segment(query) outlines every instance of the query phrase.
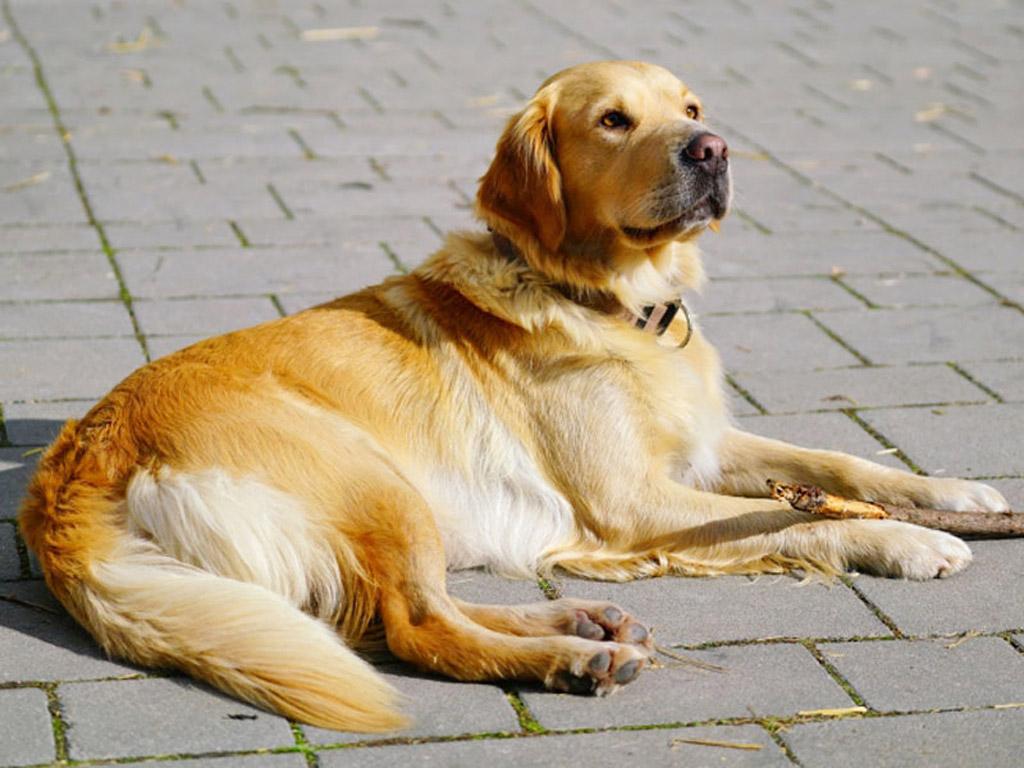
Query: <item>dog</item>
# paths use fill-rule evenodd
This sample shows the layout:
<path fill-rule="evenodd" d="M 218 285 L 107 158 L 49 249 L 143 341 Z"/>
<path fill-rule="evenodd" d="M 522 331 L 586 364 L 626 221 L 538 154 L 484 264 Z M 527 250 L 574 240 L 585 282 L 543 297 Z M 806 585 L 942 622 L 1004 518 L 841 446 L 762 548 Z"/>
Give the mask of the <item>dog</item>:
<path fill-rule="evenodd" d="M 136 370 L 81 420 L 68 422 L 42 459 L 20 514 L 21 529 L 54 594 L 110 655 L 142 665 L 177 670 L 293 719 L 340 730 L 392 731 L 405 725 L 394 692 L 352 648 L 380 626 L 390 653 L 420 668 L 461 680 L 526 680 L 560 691 L 607 694 L 637 677 L 653 645 L 648 629 L 615 604 L 568 599 L 521 606 L 472 605 L 446 595 L 446 570 L 479 566 L 507 576 L 532 577 L 555 568 L 593 579 L 622 580 L 655 575 L 777 572 L 796 567 L 832 574 L 854 569 L 916 580 L 952 574 L 969 565 L 969 547 L 949 534 L 888 520 L 819 520 L 766 497 L 766 479 L 815 484 L 843 496 L 951 509 L 1007 509 L 998 491 L 976 482 L 921 477 L 834 452 L 807 450 L 744 433 L 730 423 L 719 358 L 678 299 L 704 279 L 695 238 L 726 215 L 731 197 L 728 146 L 705 126 L 701 99 L 661 67 L 633 62 L 600 62 L 573 67 L 550 78 L 508 124 L 478 191 L 476 210 L 489 231 L 456 233 L 415 271 L 295 315 L 199 343 Z"/>

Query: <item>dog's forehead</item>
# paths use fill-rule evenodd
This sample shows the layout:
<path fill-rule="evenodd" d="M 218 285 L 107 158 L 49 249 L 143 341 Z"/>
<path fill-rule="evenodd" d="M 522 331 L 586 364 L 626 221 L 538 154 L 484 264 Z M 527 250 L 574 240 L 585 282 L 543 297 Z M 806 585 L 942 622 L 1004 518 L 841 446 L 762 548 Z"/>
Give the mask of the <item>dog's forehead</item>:
<path fill-rule="evenodd" d="M 597 105 L 607 102 L 618 102 L 624 105 L 641 102 L 680 104 L 688 96 L 696 98 L 676 76 L 662 67 L 636 62 L 597 62 L 578 66 L 563 71 L 550 78 L 541 89 L 550 87 L 557 89 L 559 99 L 569 106 Z"/>

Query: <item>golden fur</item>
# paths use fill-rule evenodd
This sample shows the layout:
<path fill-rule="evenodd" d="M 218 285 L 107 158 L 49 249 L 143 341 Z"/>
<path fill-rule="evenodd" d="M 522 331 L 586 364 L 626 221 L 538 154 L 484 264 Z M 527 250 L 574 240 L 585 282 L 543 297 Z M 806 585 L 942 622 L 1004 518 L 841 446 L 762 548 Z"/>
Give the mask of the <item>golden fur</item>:
<path fill-rule="evenodd" d="M 420 667 L 465 680 L 527 678 L 559 690 L 607 693 L 637 675 L 652 643 L 646 629 L 615 605 L 569 600 L 514 607 L 469 605 L 446 596 L 445 567 L 483 566 L 508 575 L 528 576 L 557 566 L 585 577 L 620 580 L 665 573 L 705 574 L 774 571 L 798 565 L 832 573 L 857 568 L 912 579 L 942 576 L 967 566 L 971 552 L 953 536 L 895 522 L 813 520 L 765 497 L 765 479 L 813 483 L 848 496 L 931 506 L 1005 508 L 999 493 L 978 483 L 918 477 L 837 453 L 805 450 L 740 432 L 729 424 L 717 355 L 697 328 L 685 348 L 675 349 L 686 329 L 675 322 L 661 340 L 623 320 L 623 311 L 676 298 L 703 280 L 695 236 L 726 212 L 730 194 L 723 141 L 705 135 L 698 98 L 666 71 L 640 63 L 610 62 L 575 67 L 551 78 L 506 129 L 480 188 L 477 213 L 495 234 L 455 234 L 416 271 L 296 315 L 200 343 L 135 371 L 79 422 L 69 422 L 40 463 L 22 510 L 20 526 L 54 593 L 110 654 L 145 665 L 177 669 L 291 717 L 338 729 L 389 730 L 403 725 L 393 693 L 349 647 L 381 621 L 390 651 Z"/>

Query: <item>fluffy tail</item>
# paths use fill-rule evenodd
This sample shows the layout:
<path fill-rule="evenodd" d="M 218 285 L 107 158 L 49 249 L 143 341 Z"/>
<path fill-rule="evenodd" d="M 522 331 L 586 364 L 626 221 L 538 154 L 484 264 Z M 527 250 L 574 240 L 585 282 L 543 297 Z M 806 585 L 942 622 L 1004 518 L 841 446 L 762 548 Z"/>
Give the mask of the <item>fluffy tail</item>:
<path fill-rule="evenodd" d="M 210 574 L 169 557 L 153 544 L 123 528 L 123 501 L 111 486 L 111 467 L 81 445 L 73 423 L 69 423 L 42 461 L 21 511 L 21 527 L 28 545 L 39 555 L 50 587 L 65 606 L 111 655 L 145 666 L 180 670 L 238 697 L 300 721 L 332 729 L 379 732 L 400 729 L 408 723 L 396 709 L 397 695 L 373 669 L 342 642 L 336 632 L 264 587 Z"/>
<path fill-rule="evenodd" d="M 396 710 L 396 694 L 371 667 L 341 642 L 335 632 L 265 588 L 213 575 L 185 566 L 138 542 L 118 558 L 93 566 L 94 582 L 80 592 L 79 605 L 89 616 L 87 625 L 109 653 L 149 666 L 178 668 L 235 696 L 304 722 L 336 730 L 395 731 L 408 724 Z"/>

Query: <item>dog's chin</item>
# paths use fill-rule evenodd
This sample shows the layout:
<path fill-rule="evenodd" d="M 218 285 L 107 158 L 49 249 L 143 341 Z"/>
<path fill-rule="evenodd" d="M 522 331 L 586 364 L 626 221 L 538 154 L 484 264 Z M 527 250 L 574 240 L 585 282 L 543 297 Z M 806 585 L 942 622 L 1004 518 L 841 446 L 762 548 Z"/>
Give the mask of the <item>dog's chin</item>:
<path fill-rule="evenodd" d="M 723 218 L 728 210 L 711 197 L 707 197 L 674 218 L 650 227 L 620 226 L 620 230 L 629 242 L 642 247 L 648 247 L 675 240 L 683 239 L 694 236 L 714 222 Z"/>

